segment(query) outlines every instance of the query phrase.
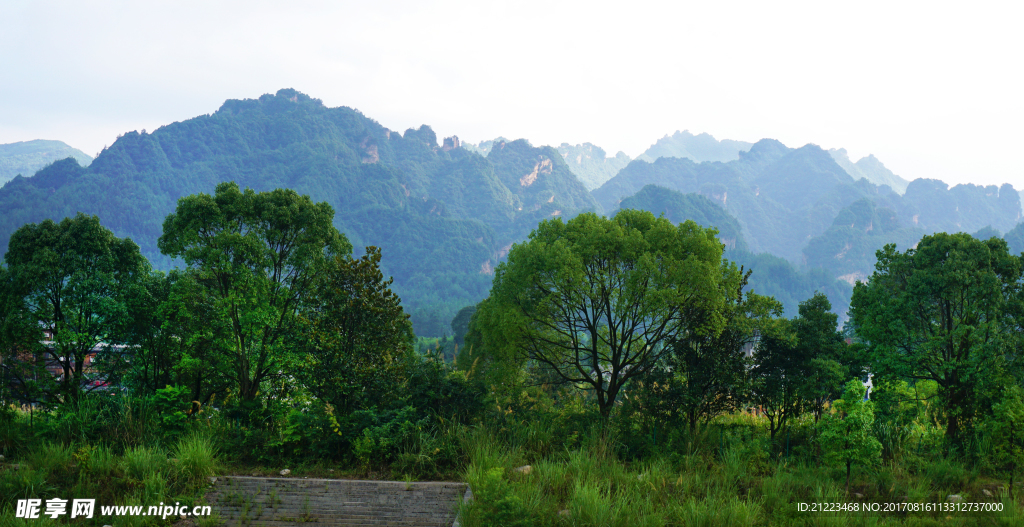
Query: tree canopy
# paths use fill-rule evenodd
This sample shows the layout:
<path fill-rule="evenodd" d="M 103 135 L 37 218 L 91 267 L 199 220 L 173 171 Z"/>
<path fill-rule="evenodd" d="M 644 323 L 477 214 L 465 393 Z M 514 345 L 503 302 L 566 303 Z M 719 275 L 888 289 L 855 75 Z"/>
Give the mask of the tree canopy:
<path fill-rule="evenodd" d="M 312 393 L 342 410 L 350 410 L 363 406 L 374 406 L 395 393 L 401 384 L 402 370 L 412 350 L 413 333 L 411 325 L 400 304 L 400 300 L 389 288 L 392 280 L 384 280 L 379 265 L 381 254 L 380 249 L 370 246 L 363 258 L 355 259 L 339 256 L 334 257 L 316 292 L 316 308 L 308 314 L 307 360 L 302 369 L 303 376 Z"/>
<path fill-rule="evenodd" d="M 278 189 L 270 192 L 241 191 L 234 182 L 218 184 L 215 195 L 197 194 L 180 199 L 176 211 L 167 217 L 159 244 L 165 254 L 183 259 L 191 277 L 201 290 L 189 308 L 210 318 L 204 321 L 214 329 L 216 345 L 230 356 L 238 395 L 245 400 L 255 399 L 263 381 L 279 375 L 295 348 L 299 325 L 299 313 L 312 308 L 310 303 L 331 257 L 350 254 L 351 246 L 332 224 L 333 210 L 327 203 L 317 203 L 291 190 Z"/>
<path fill-rule="evenodd" d="M 149 271 L 149 265 L 132 240 L 118 238 L 101 225 L 98 217 L 80 214 L 57 223 L 51 220 L 25 225 L 14 233 L 5 256 L 9 275 L 7 308 L 11 317 L 5 326 L 21 320 L 20 326 L 7 328 L 22 336 L 18 349 L 24 352 L 36 352 L 47 362 L 58 365 L 61 370 L 59 393 L 66 398 L 77 398 L 86 388 L 86 366 L 94 350 L 101 355 L 113 354 L 116 345 L 124 344 L 125 328 L 128 322 L 128 298 L 138 293 L 137 284 Z M 43 329 L 52 335 L 52 342 L 39 345 Z"/>
<path fill-rule="evenodd" d="M 488 325 L 488 340 L 495 346 L 508 342 L 514 356 L 549 367 L 561 382 L 580 384 L 593 391 L 602 415 L 608 415 L 625 383 L 648 372 L 667 352 L 666 339 L 690 331 L 718 335 L 724 325 L 722 288 L 735 291 L 741 278 L 736 268 L 722 263 L 722 246 L 712 229 L 705 229 L 691 221 L 675 225 L 646 211 L 623 210 L 610 219 L 586 212 L 565 223 L 559 218 L 542 222 L 525 243 L 514 245 L 507 261 L 497 268 L 489 302 L 501 323 Z M 694 316 L 698 310 L 706 316 Z"/>
<path fill-rule="evenodd" d="M 1022 271 L 1020 259 L 1009 254 L 1005 241 L 995 238 L 983 241 L 964 233 L 954 234 L 939 233 L 923 238 L 917 248 L 900 253 L 892 244 L 878 252 L 876 270 L 867 283 L 859 283 L 854 290 L 851 312 L 860 335 L 869 343 L 872 370 L 877 376 L 936 381 L 944 407 L 947 438 L 957 445 L 964 440 L 963 431 L 973 423 L 981 390 L 1007 372 L 1007 360 L 1020 342 L 1014 315 L 1018 310 Z"/>

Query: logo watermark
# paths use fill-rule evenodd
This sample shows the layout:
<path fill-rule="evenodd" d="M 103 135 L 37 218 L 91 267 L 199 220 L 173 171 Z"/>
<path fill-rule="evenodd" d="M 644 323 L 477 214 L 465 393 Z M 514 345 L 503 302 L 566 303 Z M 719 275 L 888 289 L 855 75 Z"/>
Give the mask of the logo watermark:
<path fill-rule="evenodd" d="M 68 515 L 72 518 L 93 518 L 96 511 L 96 499 L 75 499 L 71 500 L 56 498 L 46 500 L 38 499 L 23 499 L 17 501 L 15 518 L 33 519 L 48 516 L 55 520 L 59 516 Z M 170 516 L 211 516 L 211 508 L 208 504 L 191 507 L 175 502 L 174 506 L 162 502 L 158 505 L 148 506 L 101 506 L 99 516 L 158 516 L 164 519 Z M 68 511 L 69 500 L 71 507 Z"/>

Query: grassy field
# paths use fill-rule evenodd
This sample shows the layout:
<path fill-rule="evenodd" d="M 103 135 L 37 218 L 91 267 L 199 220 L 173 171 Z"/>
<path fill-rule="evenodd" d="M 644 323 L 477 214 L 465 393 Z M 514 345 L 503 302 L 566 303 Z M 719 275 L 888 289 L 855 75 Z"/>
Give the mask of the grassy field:
<path fill-rule="evenodd" d="M 0 468 L 0 527 L 68 523 L 68 516 L 27 520 L 13 518 L 17 499 L 94 497 L 99 504 L 201 503 L 210 476 L 218 474 L 275 475 L 287 467 L 293 477 L 321 477 L 403 479 L 462 479 L 471 485 L 475 499 L 461 508 L 463 526 L 516 526 L 539 525 L 609 526 L 956 525 L 1024 525 L 1024 503 L 1019 485 L 1011 500 L 1006 475 L 989 469 L 975 457 L 943 454 L 936 431 L 889 434 L 884 461 L 876 466 L 854 467 L 849 493 L 845 487 L 845 467 L 823 465 L 811 439 L 815 429 L 810 415 L 795 422 L 786 435 L 771 442 L 762 419 L 745 413 L 722 417 L 692 435 L 676 430 L 661 432 L 661 439 L 624 421 L 604 426 L 587 414 L 555 420 L 495 420 L 487 424 L 439 427 L 418 432 L 425 437 L 398 459 L 428 458 L 427 445 L 445 444 L 454 451 L 455 464 L 418 468 L 410 462 L 373 466 L 313 456 L 280 456 L 253 463 L 232 446 L 234 432 L 215 419 L 195 423 L 176 436 L 161 436 L 145 424 L 145 410 L 124 404 L 97 416 L 97 407 L 82 406 L 77 413 L 19 413 L 0 434 L 5 459 Z M 170 525 L 171 518 L 116 518 L 114 525 Z M 839 504 L 844 510 L 835 512 L 800 511 L 801 504 Z M 971 512 L 945 509 L 975 502 L 1003 511 Z M 885 512 L 886 503 L 919 510 Z M 74 524 L 103 525 L 111 520 L 96 518 Z M 215 516 L 199 523 L 204 526 L 218 524 Z M 958 495 L 961 505 L 949 501 Z"/>

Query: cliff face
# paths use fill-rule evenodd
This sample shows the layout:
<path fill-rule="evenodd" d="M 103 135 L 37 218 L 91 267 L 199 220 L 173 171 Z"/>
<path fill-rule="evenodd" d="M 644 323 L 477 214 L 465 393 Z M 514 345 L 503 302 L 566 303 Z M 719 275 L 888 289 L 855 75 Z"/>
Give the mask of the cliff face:
<path fill-rule="evenodd" d="M 594 190 L 613 177 L 630 162 L 630 157 L 620 151 L 613 157 L 608 157 L 605 151 L 599 147 L 589 143 L 574 145 L 562 143 L 557 149 L 568 167 L 584 185 L 589 190 Z"/>

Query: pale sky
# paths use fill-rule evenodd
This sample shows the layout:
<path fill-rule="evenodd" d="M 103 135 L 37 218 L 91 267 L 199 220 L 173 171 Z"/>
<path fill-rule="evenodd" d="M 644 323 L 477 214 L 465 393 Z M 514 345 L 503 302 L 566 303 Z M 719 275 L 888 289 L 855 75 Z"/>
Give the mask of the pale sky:
<path fill-rule="evenodd" d="M 442 137 L 454 134 L 473 142 L 500 136 L 529 139 L 534 145 L 592 142 L 613 155 L 619 149 L 634 157 L 663 135 L 682 130 L 751 142 L 769 136 L 794 148 L 810 142 L 826 148 L 846 147 L 853 161 L 871 152 L 905 180 L 929 177 L 955 183 L 1024 185 L 1024 67 L 1024 3 L 853 2 L 646 2 L 458 1 L 256 2 L 168 1 L 50 2 L 1 0 L 0 9 L 0 144 L 40 138 L 61 140 L 92 155 L 126 131 L 148 129 L 216 111 L 225 99 L 255 98 L 289 86 L 334 106 L 352 106 L 394 131 L 428 124 Z"/>

